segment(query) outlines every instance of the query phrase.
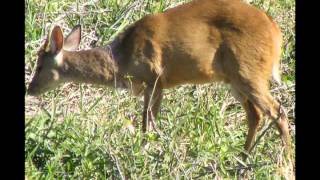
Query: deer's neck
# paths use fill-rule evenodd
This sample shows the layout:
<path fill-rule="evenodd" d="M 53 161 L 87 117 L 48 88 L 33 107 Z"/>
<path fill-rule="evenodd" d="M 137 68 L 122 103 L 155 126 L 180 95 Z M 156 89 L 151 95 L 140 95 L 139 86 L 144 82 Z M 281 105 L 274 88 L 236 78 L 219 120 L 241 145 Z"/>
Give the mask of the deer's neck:
<path fill-rule="evenodd" d="M 63 51 L 63 73 L 66 80 L 67 81 L 82 83 L 86 83 L 102 85 L 106 85 L 113 86 L 117 79 L 119 75 L 118 71 L 119 69 L 118 64 L 112 55 L 112 51 L 109 51 L 105 49 L 99 48 L 93 48 L 93 49 L 74 52 L 68 51 Z"/>

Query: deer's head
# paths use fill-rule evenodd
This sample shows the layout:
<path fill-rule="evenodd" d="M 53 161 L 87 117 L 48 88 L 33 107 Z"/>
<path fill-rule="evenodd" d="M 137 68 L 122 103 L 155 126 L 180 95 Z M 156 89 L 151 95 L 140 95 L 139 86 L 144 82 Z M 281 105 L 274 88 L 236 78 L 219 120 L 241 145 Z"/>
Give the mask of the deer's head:
<path fill-rule="evenodd" d="M 57 87 L 61 83 L 64 81 L 63 72 L 62 74 L 63 68 L 63 50 L 73 51 L 77 50 L 80 43 L 81 35 L 81 25 L 76 25 L 66 38 L 64 38 L 62 30 L 59 26 L 54 26 L 50 33 L 49 32 L 48 37 L 38 52 L 38 56 L 35 73 L 29 86 L 27 92 L 30 95 L 36 96 L 53 89 Z"/>

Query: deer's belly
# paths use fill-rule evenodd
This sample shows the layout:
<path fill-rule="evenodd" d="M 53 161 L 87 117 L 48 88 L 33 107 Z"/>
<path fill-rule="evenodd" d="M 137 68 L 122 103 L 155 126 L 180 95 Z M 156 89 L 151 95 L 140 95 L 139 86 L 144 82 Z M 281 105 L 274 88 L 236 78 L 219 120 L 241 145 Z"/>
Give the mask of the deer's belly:
<path fill-rule="evenodd" d="M 195 66 L 191 66 L 186 64 L 185 65 L 181 64 L 181 66 L 175 66 L 175 68 L 168 69 L 171 71 L 164 71 L 163 77 L 161 78 L 162 80 L 162 86 L 165 88 L 170 88 L 178 85 L 187 84 L 202 84 L 214 82 L 219 81 L 223 81 L 225 78 L 220 74 L 215 71 L 210 63 L 206 63 Z"/>

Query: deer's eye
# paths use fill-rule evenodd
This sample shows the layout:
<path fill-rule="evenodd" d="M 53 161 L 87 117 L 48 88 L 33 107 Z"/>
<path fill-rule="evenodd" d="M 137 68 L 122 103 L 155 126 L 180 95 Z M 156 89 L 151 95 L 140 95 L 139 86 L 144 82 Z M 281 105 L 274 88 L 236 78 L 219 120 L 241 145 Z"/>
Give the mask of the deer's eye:
<path fill-rule="evenodd" d="M 39 66 L 37 69 L 38 73 L 39 72 L 42 70 L 42 66 Z"/>

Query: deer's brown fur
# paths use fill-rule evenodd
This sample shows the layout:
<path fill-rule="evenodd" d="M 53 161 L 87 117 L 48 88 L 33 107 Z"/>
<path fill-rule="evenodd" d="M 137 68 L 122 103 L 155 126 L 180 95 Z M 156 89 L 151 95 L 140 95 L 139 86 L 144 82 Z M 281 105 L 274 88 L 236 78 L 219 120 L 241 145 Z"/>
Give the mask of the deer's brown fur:
<path fill-rule="evenodd" d="M 80 28 L 76 27 L 64 41 L 68 48 L 63 47 L 63 35 L 58 25 L 54 28 L 39 55 L 38 66 L 44 67 L 42 71 L 37 70 L 29 88 L 29 93 L 36 95 L 54 87 L 62 82 L 70 81 L 100 84 L 127 88 L 131 88 L 135 94 L 144 94 L 145 100 L 143 116 L 143 131 L 153 128 L 154 120 L 160 107 L 162 96 L 162 90 L 186 83 L 199 84 L 221 81 L 231 84 L 233 94 L 241 103 L 247 114 L 249 129 L 244 149 L 250 152 L 261 116 L 266 115 L 276 121 L 282 138 L 286 146 L 290 146 L 290 139 L 287 118 L 281 109 L 279 103 L 273 99 L 269 91 L 269 81 L 272 75 L 279 83 L 279 67 L 282 39 L 281 32 L 275 22 L 263 12 L 238 0 L 196 0 L 168 10 L 163 13 L 147 16 L 131 25 L 105 48 L 96 48 L 84 51 L 74 51 L 80 42 Z M 60 63 L 53 63 L 59 52 Z M 50 77 L 58 73 L 59 79 Z"/>

